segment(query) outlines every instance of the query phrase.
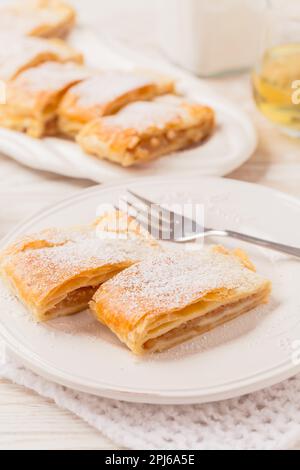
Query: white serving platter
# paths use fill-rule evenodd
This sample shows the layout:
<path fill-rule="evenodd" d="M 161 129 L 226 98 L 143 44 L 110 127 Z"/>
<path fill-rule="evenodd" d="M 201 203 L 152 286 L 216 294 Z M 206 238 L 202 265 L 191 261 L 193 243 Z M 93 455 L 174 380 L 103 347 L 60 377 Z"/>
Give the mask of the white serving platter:
<path fill-rule="evenodd" d="M 195 148 L 166 156 L 144 165 L 130 168 L 124 168 L 107 161 L 100 160 L 83 152 L 74 142 L 57 138 L 48 138 L 37 140 L 20 133 L 0 128 L 0 152 L 34 169 L 49 171 L 65 176 L 79 178 L 85 178 L 101 183 L 124 178 L 156 175 L 163 176 L 188 174 L 192 171 L 205 175 L 222 176 L 229 173 L 244 163 L 253 153 L 257 144 L 256 132 L 250 119 L 246 113 L 238 107 L 217 94 L 202 81 L 161 59 L 154 59 L 131 51 L 114 43 L 109 43 L 84 28 L 77 28 L 70 38 L 70 42 L 84 53 L 88 64 L 101 69 L 127 69 L 140 68 L 157 70 L 161 72 L 169 73 L 177 79 L 178 89 L 187 96 L 201 103 L 210 105 L 216 110 L 217 127 L 213 136 L 201 145 Z"/>
<path fill-rule="evenodd" d="M 137 358 L 105 327 L 98 323 L 88 311 L 74 316 L 54 320 L 44 324 L 35 324 L 29 312 L 0 284 L 0 332 L 10 352 L 28 367 L 45 377 L 66 386 L 100 396 L 135 402 L 176 404 L 209 402 L 242 395 L 282 381 L 300 371 L 299 351 L 300 327 L 300 298 L 299 293 L 300 261 L 294 258 L 232 240 L 218 238 L 209 242 L 223 243 L 227 246 L 239 246 L 247 251 L 257 267 L 258 272 L 272 280 L 273 288 L 270 303 L 253 311 L 194 340 L 164 353 Z M 192 203 L 203 204 L 206 225 L 214 227 L 238 230 L 284 243 L 299 245 L 300 205 L 299 201 L 276 191 L 260 186 L 228 179 L 189 177 L 173 178 L 149 178 L 99 186 L 83 191 L 40 213 L 18 227 L 3 240 L 1 248 L 8 244 L 18 236 L 48 227 L 86 223 L 95 217 L 99 205 L 103 203 L 116 204 L 129 187 L 157 202 Z"/>

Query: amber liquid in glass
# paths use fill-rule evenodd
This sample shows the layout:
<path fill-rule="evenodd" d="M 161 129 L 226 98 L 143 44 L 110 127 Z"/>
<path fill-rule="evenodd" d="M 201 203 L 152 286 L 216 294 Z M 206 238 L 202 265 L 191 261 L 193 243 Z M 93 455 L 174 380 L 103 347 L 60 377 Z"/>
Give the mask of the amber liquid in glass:
<path fill-rule="evenodd" d="M 278 46 L 267 50 L 259 67 L 253 74 L 253 88 L 255 101 L 258 107 L 264 115 L 274 123 L 278 125 L 291 134 L 300 136 L 300 43 L 298 44 L 287 44 Z"/>

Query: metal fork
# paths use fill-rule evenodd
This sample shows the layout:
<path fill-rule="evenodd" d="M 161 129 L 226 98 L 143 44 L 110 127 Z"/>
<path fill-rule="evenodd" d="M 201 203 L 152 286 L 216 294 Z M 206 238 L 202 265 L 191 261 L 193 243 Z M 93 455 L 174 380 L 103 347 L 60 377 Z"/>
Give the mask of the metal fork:
<path fill-rule="evenodd" d="M 153 202 L 146 198 L 141 196 L 130 190 L 127 190 L 130 195 L 139 201 L 139 204 L 129 201 L 127 198 L 122 200 L 129 208 L 135 212 L 134 215 L 139 223 L 151 233 L 157 234 L 157 238 L 161 240 L 167 240 L 178 243 L 192 242 L 200 238 L 212 236 L 221 237 L 229 237 L 291 255 L 300 258 L 300 248 L 270 241 L 249 235 L 230 230 L 218 230 L 202 226 L 194 220 L 169 210 L 164 207 Z"/>

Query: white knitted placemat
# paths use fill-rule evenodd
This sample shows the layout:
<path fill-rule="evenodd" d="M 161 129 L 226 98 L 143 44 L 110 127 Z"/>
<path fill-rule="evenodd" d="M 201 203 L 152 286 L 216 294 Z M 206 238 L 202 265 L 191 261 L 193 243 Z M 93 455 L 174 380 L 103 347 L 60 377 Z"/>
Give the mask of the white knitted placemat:
<path fill-rule="evenodd" d="M 72 390 L 48 381 L 37 375 L 8 356 L 0 362 L 0 376 L 11 380 L 55 401 L 57 405 L 72 412 L 100 431 L 118 445 L 130 449 L 170 449 L 217 450 L 222 449 L 263 450 L 290 449 L 295 447 L 300 441 L 300 375 L 268 389 L 243 397 L 205 405 L 164 406 L 153 405 L 133 404 L 97 397 Z"/>

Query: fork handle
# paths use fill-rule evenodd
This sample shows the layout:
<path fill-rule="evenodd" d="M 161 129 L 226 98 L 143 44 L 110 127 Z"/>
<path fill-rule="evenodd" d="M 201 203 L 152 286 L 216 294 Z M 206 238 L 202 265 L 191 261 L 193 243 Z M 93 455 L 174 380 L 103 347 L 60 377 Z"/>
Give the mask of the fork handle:
<path fill-rule="evenodd" d="M 300 248 L 291 246 L 270 241 L 256 237 L 229 230 L 224 231 L 220 231 L 218 235 L 231 237 L 237 239 L 253 244 L 257 245 L 274 250 L 294 256 L 299 257 L 300 259 Z"/>

